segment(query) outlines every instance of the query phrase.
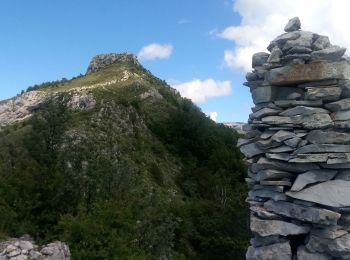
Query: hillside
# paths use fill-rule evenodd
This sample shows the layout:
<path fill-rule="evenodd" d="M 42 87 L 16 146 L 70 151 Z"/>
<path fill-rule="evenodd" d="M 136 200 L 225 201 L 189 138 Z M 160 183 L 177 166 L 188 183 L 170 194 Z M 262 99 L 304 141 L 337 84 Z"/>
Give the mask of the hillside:
<path fill-rule="evenodd" d="M 184 99 L 173 89 L 141 66 L 134 56 L 126 54 L 97 55 L 90 64 L 87 74 L 72 79 L 45 83 L 31 87 L 23 94 L 0 103 L 0 237 L 29 234 L 42 243 L 58 239 L 69 244 L 73 259 L 243 259 L 248 240 L 246 225 L 247 210 L 244 202 L 246 191 L 244 180 L 244 167 L 240 153 L 236 147 L 238 135 L 235 131 L 208 118 L 189 100 Z"/>

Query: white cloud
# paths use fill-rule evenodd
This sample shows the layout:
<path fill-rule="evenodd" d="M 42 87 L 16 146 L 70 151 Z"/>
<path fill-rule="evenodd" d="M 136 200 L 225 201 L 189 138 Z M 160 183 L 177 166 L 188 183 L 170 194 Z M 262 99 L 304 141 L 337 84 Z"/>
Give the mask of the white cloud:
<path fill-rule="evenodd" d="M 265 51 L 270 41 L 284 32 L 284 27 L 290 18 L 298 16 L 301 20 L 303 30 L 310 31 L 329 36 L 332 43 L 350 48 L 350 33 L 348 33 L 348 11 L 350 8 L 350 1 L 346 0 L 268 0 L 236 0 L 234 3 L 234 11 L 238 13 L 242 19 L 240 25 L 236 26 L 230 26 L 217 35 L 230 41 L 234 41 L 235 45 L 234 49 L 226 50 L 224 55 L 225 65 L 233 69 L 239 69 L 245 71 L 251 71 L 251 56 L 256 52 Z"/>
<path fill-rule="evenodd" d="M 141 60 L 147 60 L 162 59 L 166 59 L 170 57 L 172 53 L 173 49 L 173 46 L 170 44 L 163 44 L 153 43 L 143 47 L 138 54 L 138 58 Z"/>
<path fill-rule="evenodd" d="M 218 113 L 216 112 L 207 112 L 206 115 L 211 119 L 216 122 L 217 122 Z"/>
<path fill-rule="evenodd" d="M 205 102 L 207 98 L 214 97 L 223 96 L 227 96 L 231 94 L 232 90 L 231 81 L 217 81 L 213 79 L 209 79 L 203 80 L 195 79 L 191 81 L 171 85 L 179 91 L 182 96 L 190 99 L 196 103 L 201 103 Z"/>

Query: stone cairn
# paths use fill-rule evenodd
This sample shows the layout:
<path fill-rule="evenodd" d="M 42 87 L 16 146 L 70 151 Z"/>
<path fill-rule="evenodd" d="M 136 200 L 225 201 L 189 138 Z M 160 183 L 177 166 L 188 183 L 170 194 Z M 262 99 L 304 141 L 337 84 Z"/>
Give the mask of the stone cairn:
<path fill-rule="evenodd" d="M 346 49 L 330 44 L 328 37 L 302 30 L 299 18 L 295 17 L 289 21 L 285 28 L 285 33 L 273 40 L 267 48 L 271 54 L 261 52 L 253 55 L 252 62 L 253 72 L 247 72 L 245 85 L 249 87 L 255 104 L 246 126 L 245 138 L 239 140 L 238 145 L 245 156 L 248 166 L 248 176 L 247 180 L 250 190 L 247 200 L 251 207 L 250 226 L 253 238 L 246 255 L 246 259 L 273 260 L 295 259 L 302 260 L 311 260 L 350 259 L 350 64 L 348 58 L 344 56 Z"/>

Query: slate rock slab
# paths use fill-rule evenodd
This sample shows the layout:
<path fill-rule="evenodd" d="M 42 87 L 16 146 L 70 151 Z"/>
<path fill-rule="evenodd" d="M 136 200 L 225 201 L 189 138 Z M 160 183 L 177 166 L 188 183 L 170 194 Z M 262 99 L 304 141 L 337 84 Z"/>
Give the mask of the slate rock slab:
<path fill-rule="evenodd" d="M 287 196 L 298 199 L 317 203 L 323 205 L 337 208 L 338 207 L 350 207 L 350 182 L 341 180 L 330 180 L 332 181 L 323 182 L 297 192 L 290 191 L 286 192 Z"/>
<path fill-rule="evenodd" d="M 260 236 L 265 237 L 265 236 L 278 235 L 285 236 L 290 235 L 305 234 L 309 232 L 310 228 L 307 226 L 301 226 L 291 223 L 279 220 L 266 220 L 260 219 L 252 215 L 251 216 L 251 230 L 256 233 Z"/>
<path fill-rule="evenodd" d="M 317 224 L 326 225 L 336 225 L 337 221 L 341 216 L 341 214 L 325 209 L 314 207 L 310 207 L 299 205 L 293 203 L 282 201 L 276 201 L 270 200 L 266 202 L 265 201 L 264 206 L 267 210 L 286 217 L 293 218 L 299 220 Z"/>
<path fill-rule="evenodd" d="M 284 259 L 288 260 L 292 258 L 292 254 L 291 249 L 289 242 L 284 242 L 286 243 L 279 243 L 261 247 L 256 248 L 252 246 L 249 247 L 247 252 L 246 255 L 246 259 L 251 260 L 280 260 Z"/>
<path fill-rule="evenodd" d="M 307 185 L 319 182 L 327 181 L 333 179 L 336 174 L 337 174 L 337 170 L 333 170 L 321 169 L 319 170 L 314 170 L 306 172 L 302 174 L 299 174 L 294 182 L 293 187 L 292 185 L 291 191 L 299 191 L 303 189 Z"/>
<path fill-rule="evenodd" d="M 293 64 L 278 68 L 272 69 L 266 73 L 266 80 L 269 84 L 274 85 L 284 85 L 297 84 L 299 83 L 316 81 L 332 79 L 346 79 L 350 78 L 350 65 L 345 61 L 333 62 L 331 63 L 322 61 L 306 64 Z"/>

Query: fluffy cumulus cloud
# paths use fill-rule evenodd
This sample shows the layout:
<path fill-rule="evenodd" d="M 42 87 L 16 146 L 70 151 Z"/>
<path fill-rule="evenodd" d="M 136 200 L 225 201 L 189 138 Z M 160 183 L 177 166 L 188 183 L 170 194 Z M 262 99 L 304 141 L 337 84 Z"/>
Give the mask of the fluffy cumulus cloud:
<path fill-rule="evenodd" d="M 350 1 L 346 0 L 268 0 L 236 0 L 233 5 L 235 10 L 241 17 L 241 23 L 237 26 L 231 26 L 222 30 L 217 36 L 234 42 L 234 48 L 226 50 L 224 54 L 225 63 L 228 67 L 245 71 L 251 71 L 251 56 L 256 52 L 265 51 L 270 41 L 282 33 L 285 25 L 291 17 L 298 16 L 301 20 L 303 30 L 312 31 L 320 34 L 329 36 L 332 43 L 350 48 L 350 33 L 348 33 L 348 11 L 350 7 Z"/>
<path fill-rule="evenodd" d="M 162 59 L 166 59 L 170 57 L 172 53 L 173 49 L 173 46 L 170 44 L 163 44 L 153 43 L 143 47 L 138 54 L 138 58 L 141 60 L 149 60 Z"/>
<path fill-rule="evenodd" d="M 204 103 L 207 99 L 211 97 L 226 96 L 230 95 L 232 91 L 231 81 L 217 81 L 213 79 L 208 79 L 204 80 L 194 79 L 194 80 L 187 82 L 171 84 L 174 88 L 178 90 L 182 96 L 190 99 L 196 103 Z"/>
<path fill-rule="evenodd" d="M 206 115 L 211 119 L 216 122 L 217 121 L 218 113 L 216 112 L 207 112 Z"/>

